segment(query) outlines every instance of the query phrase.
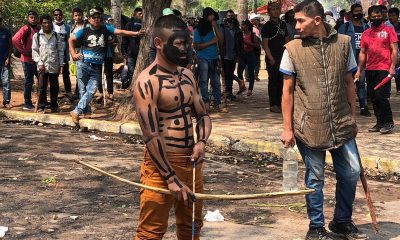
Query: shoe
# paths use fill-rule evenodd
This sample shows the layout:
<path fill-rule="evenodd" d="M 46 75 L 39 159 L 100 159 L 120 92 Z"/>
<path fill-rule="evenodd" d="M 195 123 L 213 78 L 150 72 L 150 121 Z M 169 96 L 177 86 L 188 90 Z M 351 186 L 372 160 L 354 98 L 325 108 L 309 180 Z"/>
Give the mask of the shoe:
<path fill-rule="evenodd" d="M 384 124 L 382 128 L 378 131 L 382 134 L 388 134 L 392 132 L 394 128 L 394 124 L 392 123 L 387 123 L 389 124 Z"/>
<path fill-rule="evenodd" d="M 25 104 L 22 109 L 25 110 L 34 110 L 34 106 L 31 104 Z"/>
<path fill-rule="evenodd" d="M 368 109 L 369 108 L 364 108 L 360 110 L 360 115 L 363 116 L 370 117 L 371 115 L 371 114 Z"/>
<path fill-rule="evenodd" d="M 354 224 L 353 222 L 343 223 L 339 223 L 335 221 L 337 220 L 332 220 L 329 224 L 328 226 L 329 230 L 336 234 L 349 240 L 365 240 L 370 238 L 365 234 L 358 230 L 358 229 Z"/>
<path fill-rule="evenodd" d="M 368 129 L 368 132 L 379 132 L 383 126 L 383 124 L 379 123 L 376 124 L 372 127 Z"/>
<path fill-rule="evenodd" d="M 224 107 L 220 107 L 220 105 L 216 105 L 212 108 L 212 112 L 214 112 L 227 113 L 228 111 L 228 109 Z"/>
<path fill-rule="evenodd" d="M 65 94 L 66 97 L 71 99 L 72 97 L 73 99 L 73 94 L 70 92 L 66 93 Z"/>
<path fill-rule="evenodd" d="M 239 89 L 237 93 L 235 94 L 239 95 L 248 89 L 245 87 L 245 85 L 244 80 L 239 80 L 238 84 L 239 82 Z"/>
<path fill-rule="evenodd" d="M 113 101 L 114 100 L 113 95 L 114 94 L 108 94 L 107 97 L 108 100 Z"/>
<path fill-rule="evenodd" d="M 4 108 L 11 109 L 13 106 L 9 103 L 5 103 L 4 105 L 3 103 Z"/>
<path fill-rule="evenodd" d="M 59 108 L 53 108 L 52 110 L 51 108 L 51 113 L 57 113 L 61 112 Z"/>
<path fill-rule="evenodd" d="M 43 113 L 45 113 L 45 109 L 41 108 L 40 107 L 37 111 L 37 113 L 45 114 Z"/>
<path fill-rule="evenodd" d="M 271 106 L 270 109 L 271 112 L 276 113 L 281 113 L 282 112 L 279 106 Z"/>
<path fill-rule="evenodd" d="M 103 95 L 102 94 L 100 95 L 95 96 L 95 102 L 99 104 L 103 102 Z"/>
<path fill-rule="evenodd" d="M 253 92 L 252 94 L 252 90 L 248 90 L 247 95 L 248 96 L 252 96 Z"/>
<path fill-rule="evenodd" d="M 75 124 L 79 124 L 79 116 L 75 111 L 71 111 L 70 113 L 72 120 Z"/>
<path fill-rule="evenodd" d="M 307 233 L 305 239 L 308 240 L 332 240 L 331 236 L 330 238 L 325 228 L 323 227 L 320 228 L 310 228 Z"/>
<path fill-rule="evenodd" d="M 233 101 L 237 100 L 236 96 L 235 96 L 231 94 L 227 96 L 227 99 Z"/>

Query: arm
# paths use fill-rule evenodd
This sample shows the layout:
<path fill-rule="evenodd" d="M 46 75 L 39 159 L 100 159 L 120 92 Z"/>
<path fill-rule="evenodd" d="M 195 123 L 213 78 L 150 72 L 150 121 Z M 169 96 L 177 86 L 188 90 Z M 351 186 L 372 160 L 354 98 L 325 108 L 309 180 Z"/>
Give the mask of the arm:
<path fill-rule="evenodd" d="M 76 53 L 75 49 L 75 45 L 77 41 L 76 36 L 77 35 L 71 35 L 71 36 L 68 41 L 69 43 L 69 51 L 74 61 L 77 61 L 81 59 L 82 58 L 82 54 L 80 53 Z"/>
<path fill-rule="evenodd" d="M 212 26 L 214 33 L 216 36 L 218 40 L 219 45 L 222 46 L 224 41 L 224 37 L 219 28 L 216 21 L 213 21 L 212 24 Z"/>
<path fill-rule="evenodd" d="M 28 26 L 21 27 L 12 39 L 12 41 L 16 49 L 22 54 L 26 56 L 32 56 L 31 49 L 27 49 L 25 46 L 26 42 L 23 42 L 23 40 L 27 41 L 25 40 L 30 36 L 26 36 L 28 33 Z"/>
<path fill-rule="evenodd" d="M 192 159 L 198 163 L 204 162 L 205 150 L 205 146 L 208 139 L 211 133 L 212 127 L 211 119 L 207 113 L 205 105 L 200 95 L 197 85 L 194 86 L 195 89 L 193 97 L 193 106 L 194 112 L 196 119 L 196 127 L 195 129 L 197 138 L 197 142 L 194 147 L 193 152 Z M 187 75 L 191 78 L 192 82 L 196 82 L 192 73 L 192 72 L 187 71 L 188 73 Z"/>
<path fill-rule="evenodd" d="M 356 81 L 358 80 L 360 76 L 362 71 L 363 71 L 366 61 L 366 52 L 365 48 L 361 48 L 359 55 L 359 58 L 357 71 L 354 77 L 354 81 Z"/>
<path fill-rule="evenodd" d="M 10 35 L 9 36 L 8 43 L 9 41 L 8 50 L 8 55 L 6 60 L 5 63 L 6 66 L 9 66 L 11 58 L 12 50 L 13 52 L 12 36 L 11 32 L 9 32 Z"/>
<path fill-rule="evenodd" d="M 294 140 L 293 121 L 294 99 L 294 92 L 295 80 L 294 76 L 291 76 L 284 74 L 284 80 L 282 98 L 282 110 L 284 130 L 283 131 L 280 138 L 285 148 L 289 147 L 294 145 Z"/>
<path fill-rule="evenodd" d="M 159 134 L 159 121 L 157 104 L 159 95 L 159 86 L 158 79 L 152 79 L 142 73 L 135 82 L 134 87 L 134 101 L 136 106 L 136 110 L 145 143 L 151 158 L 161 175 L 167 183 L 169 189 L 173 192 L 178 193 L 178 198 L 181 197 L 186 201 L 188 200 L 188 195 L 192 195 L 191 191 L 179 180 L 169 162 L 167 155 L 164 141 Z M 146 91 L 147 88 L 153 89 L 153 91 Z"/>
<path fill-rule="evenodd" d="M 35 33 L 32 40 L 32 59 L 37 63 L 38 67 L 43 66 L 44 64 L 42 60 L 41 61 L 40 52 L 40 48 L 39 44 L 37 40 L 37 34 L 39 33 Z"/>
<path fill-rule="evenodd" d="M 356 99 L 355 90 L 355 86 L 351 72 L 350 72 L 345 75 L 345 80 L 347 88 L 346 91 L 349 104 L 350 104 L 352 117 L 355 121 L 356 117 Z"/>
<path fill-rule="evenodd" d="M 119 29 L 115 29 L 113 33 L 116 35 L 119 35 L 127 37 L 136 37 L 141 35 L 144 34 L 144 30 L 141 30 L 137 32 L 124 30 Z"/>
<path fill-rule="evenodd" d="M 201 38 L 197 29 L 194 32 L 194 49 L 198 51 L 206 48 L 217 43 L 219 38 L 215 37 L 211 40 L 207 42 L 202 43 L 201 40 Z"/>
<path fill-rule="evenodd" d="M 398 52 L 398 46 L 397 42 L 390 44 L 391 52 L 391 64 L 390 68 L 389 73 L 391 76 L 395 76 L 395 68 L 397 64 Z"/>
<path fill-rule="evenodd" d="M 271 65 L 275 65 L 275 59 L 274 59 L 268 46 L 269 39 L 267 38 L 263 38 L 262 41 L 262 45 L 265 52 L 266 56 L 268 60 Z"/>

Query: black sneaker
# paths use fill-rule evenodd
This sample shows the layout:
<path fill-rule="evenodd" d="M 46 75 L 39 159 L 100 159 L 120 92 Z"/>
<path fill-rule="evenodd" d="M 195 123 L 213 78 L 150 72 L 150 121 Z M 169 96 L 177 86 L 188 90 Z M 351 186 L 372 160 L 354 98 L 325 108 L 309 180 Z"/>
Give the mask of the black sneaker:
<path fill-rule="evenodd" d="M 328 229 L 329 227 L 329 230 L 336 234 L 349 240 L 366 240 L 370 238 L 368 236 L 357 229 L 353 222 L 345 223 L 339 223 L 335 221 L 337 220 L 332 220 L 329 224 Z"/>
<path fill-rule="evenodd" d="M 368 109 L 369 108 L 364 108 L 360 110 L 360 115 L 363 116 L 370 117 L 371 115 L 371 114 Z"/>
<path fill-rule="evenodd" d="M 34 106 L 31 104 L 25 104 L 22 109 L 25 110 L 34 110 Z"/>
<path fill-rule="evenodd" d="M 376 124 L 372 127 L 368 129 L 368 132 L 379 132 L 383 126 L 383 124 L 379 123 Z"/>
<path fill-rule="evenodd" d="M 387 123 L 389 124 L 384 124 L 382 128 L 381 128 L 379 132 L 382 134 L 387 134 L 391 133 L 394 128 L 394 124 L 392 123 Z"/>
<path fill-rule="evenodd" d="M 310 228 L 307 233 L 305 239 L 308 240 L 332 240 L 331 236 L 330 238 L 325 228 L 323 227 L 320 228 Z"/>

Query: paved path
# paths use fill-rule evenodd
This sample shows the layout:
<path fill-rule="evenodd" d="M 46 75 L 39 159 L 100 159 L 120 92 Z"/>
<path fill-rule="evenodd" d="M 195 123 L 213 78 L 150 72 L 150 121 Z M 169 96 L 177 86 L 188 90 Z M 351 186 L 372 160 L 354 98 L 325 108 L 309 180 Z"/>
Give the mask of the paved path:
<path fill-rule="evenodd" d="M 229 113 L 212 113 L 213 129 L 212 135 L 214 144 L 243 151 L 270 152 L 277 154 L 281 153 L 282 147 L 279 139 L 282 129 L 282 118 L 281 114 L 269 112 L 267 84 L 268 86 L 266 70 L 261 70 L 260 75 L 261 81 L 255 83 L 254 94 L 250 97 L 244 96 L 239 96 L 237 101 L 228 104 Z M 385 135 L 378 133 L 368 133 L 367 129 L 375 123 L 375 117 L 366 117 L 358 116 L 359 135 L 357 139 L 364 165 L 375 173 L 384 172 L 391 172 L 400 173 L 400 132 L 398 127 L 396 127 L 393 134 Z M 400 95 L 396 95 L 393 90 L 391 101 L 395 124 L 400 126 Z M 109 123 L 102 123 L 108 125 L 119 124 L 109 120 L 112 113 L 111 109 L 104 109 L 100 107 L 96 110 L 92 117 L 99 120 L 107 120 Z M 20 89 L 13 92 L 13 105 L 18 106 L 21 102 L 22 93 Z M 65 113 L 57 114 L 56 118 L 69 118 L 68 113 L 72 106 L 65 104 L 62 108 Z M 101 126 L 96 129 L 107 131 L 107 127 Z M 136 124 L 133 128 L 135 133 L 139 132 Z M 123 97 L 123 93 L 116 93 L 116 97 Z M 21 80 L 14 80 L 13 83 L 20 84 Z M 11 110 L 21 110 L 21 107 L 16 107 Z M 45 114 L 48 115 L 44 119 L 51 119 L 50 114 Z M 235 91 L 239 87 L 234 83 Z M 92 123 L 87 123 L 91 126 L 97 125 Z M 128 131 L 121 131 L 125 133 L 132 133 Z M 394 89 L 394 82 L 392 89 Z M 112 128 L 115 129 L 120 126 Z"/>

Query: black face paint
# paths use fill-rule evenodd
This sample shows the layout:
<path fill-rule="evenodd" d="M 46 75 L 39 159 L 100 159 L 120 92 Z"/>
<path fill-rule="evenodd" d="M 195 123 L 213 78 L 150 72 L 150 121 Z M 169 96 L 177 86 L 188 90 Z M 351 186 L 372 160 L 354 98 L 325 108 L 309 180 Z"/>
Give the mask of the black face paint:
<path fill-rule="evenodd" d="M 164 54 L 169 61 L 175 64 L 180 66 L 185 67 L 188 65 L 189 61 L 187 54 L 190 38 L 189 34 L 187 30 L 177 30 L 170 36 L 163 50 Z M 185 45 L 183 51 L 182 51 L 177 47 L 173 45 L 175 39 L 184 39 L 185 43 L 184 42 Z"/>

